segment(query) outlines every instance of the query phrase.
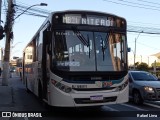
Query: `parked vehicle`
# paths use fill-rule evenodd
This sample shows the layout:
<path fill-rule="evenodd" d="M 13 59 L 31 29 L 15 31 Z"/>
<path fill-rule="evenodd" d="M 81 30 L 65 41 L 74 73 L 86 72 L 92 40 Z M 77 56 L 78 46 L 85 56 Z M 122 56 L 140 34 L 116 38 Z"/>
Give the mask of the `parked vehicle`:
<path fill-rule="evenodd" d="M 129 77 L 129 94 L 130 98 L 133 98 L 133 101 L 137 104 L 142 104 L 144 101 L 145 100 L 157 101 L 160 100 L 160 83 L 159 79 L 155 76 L 148 72 L 142 71 L 129 71 L 128 75 Z"/>

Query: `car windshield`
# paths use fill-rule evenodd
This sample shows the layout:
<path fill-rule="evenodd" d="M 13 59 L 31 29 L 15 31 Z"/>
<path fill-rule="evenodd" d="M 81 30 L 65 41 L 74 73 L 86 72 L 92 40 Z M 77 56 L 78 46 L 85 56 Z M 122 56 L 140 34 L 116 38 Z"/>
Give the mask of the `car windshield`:
<path fill-rule="evenodd" d="M 157 78 L 151 74 L 146 72 L 131 72 L 131 74 L 134 80 L 137 81 L 157 81 Z"/>

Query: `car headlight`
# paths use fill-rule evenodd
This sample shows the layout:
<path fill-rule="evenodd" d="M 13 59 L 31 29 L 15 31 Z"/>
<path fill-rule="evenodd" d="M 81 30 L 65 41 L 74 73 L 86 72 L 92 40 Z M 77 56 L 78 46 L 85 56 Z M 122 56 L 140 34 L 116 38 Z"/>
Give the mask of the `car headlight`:
<path fill-rule="evenodd" d="M 144 90 L 147 92 L 154 93 L 154 89 L 152 87 L 146 86 L 145 85 Z"/>

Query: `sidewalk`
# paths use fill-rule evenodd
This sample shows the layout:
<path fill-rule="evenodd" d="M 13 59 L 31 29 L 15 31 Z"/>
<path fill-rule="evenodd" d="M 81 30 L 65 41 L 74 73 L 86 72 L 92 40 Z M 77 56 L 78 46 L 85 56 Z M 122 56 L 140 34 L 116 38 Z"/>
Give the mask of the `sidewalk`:
<path fill-rule="evenodd" d="M 13 89 L 11 85 L 10 86 L 10 81 L 13 79 L 20 79 L 18 75 L 17 77 L 17 75 L 13 73 L 13 74 L 12 78 L 9 78 L 8 82 L 8 86 L 2 86 L 2 77 L 0 77 L 0 111 L 12 111 L 14 107 L 13 93 Z"/>

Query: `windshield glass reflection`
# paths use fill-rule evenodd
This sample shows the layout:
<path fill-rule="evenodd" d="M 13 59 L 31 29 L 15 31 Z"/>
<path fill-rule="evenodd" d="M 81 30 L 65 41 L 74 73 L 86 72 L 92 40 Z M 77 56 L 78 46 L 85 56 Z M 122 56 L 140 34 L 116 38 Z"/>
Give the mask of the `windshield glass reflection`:
<path fill-rule="evenodd" d="M 56 57 L 52 60 L 54 61 L 54 65 L 58 70 L 69 71 L 120 71 L 124 70 L 125 66 L 126 59 L 124 46 L 125 44 L 125 36 L 121 34 L 115 33 L 92 32 L 85 31 L 71 30 L 69 30 L 61 31 L 63 30 L 58 30 L 54 33 L 55 37 L 55 41 L 54 46 L 57 46 L 53 49 Z"/>

